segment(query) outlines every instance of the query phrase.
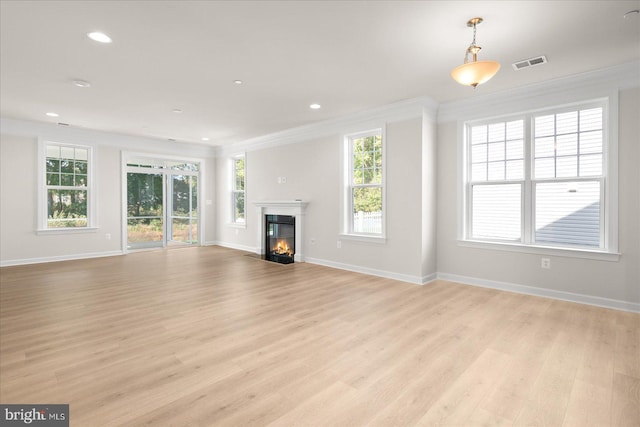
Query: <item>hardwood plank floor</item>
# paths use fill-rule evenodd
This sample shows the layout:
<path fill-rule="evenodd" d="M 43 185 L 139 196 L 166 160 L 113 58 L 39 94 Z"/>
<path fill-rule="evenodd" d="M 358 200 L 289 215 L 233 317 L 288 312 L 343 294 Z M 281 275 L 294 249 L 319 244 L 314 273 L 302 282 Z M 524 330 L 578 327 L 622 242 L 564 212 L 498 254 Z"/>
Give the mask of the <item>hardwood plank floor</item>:
<path fill-rule="evenodd" d="M 423 287 L 304 263 L 281 265 L 262 261 L 245 253 L 218 247 L 200 247 L 130 254 L 126 256 L 2 268 L 0 272 L 0 403 L 70 403 L 71 426 L 276 426 L 567 425 L 640 426 L 640 315 L 440 281 Z"/>

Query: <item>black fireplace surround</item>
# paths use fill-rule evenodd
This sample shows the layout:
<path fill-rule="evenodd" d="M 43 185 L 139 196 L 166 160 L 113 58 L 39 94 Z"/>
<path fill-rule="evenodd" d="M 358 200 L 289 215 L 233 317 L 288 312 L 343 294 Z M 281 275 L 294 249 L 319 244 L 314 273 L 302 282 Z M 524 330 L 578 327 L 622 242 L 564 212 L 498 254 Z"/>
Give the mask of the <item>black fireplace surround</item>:
<path fill-rule="evenodd" d="M 266 224 L 265 231 L 265 259 L 279 263 L 288 264 L 294 262 L 295 248 L 295 217 L 286 215 L 265 215 L 265 220 Z"/>

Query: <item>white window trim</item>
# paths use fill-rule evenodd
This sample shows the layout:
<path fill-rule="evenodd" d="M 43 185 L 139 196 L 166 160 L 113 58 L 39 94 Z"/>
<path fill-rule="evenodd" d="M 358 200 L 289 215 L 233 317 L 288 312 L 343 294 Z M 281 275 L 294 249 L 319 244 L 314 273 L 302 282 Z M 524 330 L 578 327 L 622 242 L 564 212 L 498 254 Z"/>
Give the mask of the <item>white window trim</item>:
<path fill-rule="evenodd" d="M 341 223 L 339 237 L 346 240 L 367 243 L 386 244 L 386 223 L 387 219 L 386 208 L 387 205 L 386 200 L 387 193 L 386 178 L 386 149 L 387 145 L 386 132 L 386 127 L 383 123 L 382 125 L 370 127 L 367 130 L 344 134 L 342 137 L 341 161 L 342 171 Z M 352 170 L 351 161 L 352 163 L 351 139 L 365 136 L 369 136 L 375 133 L 380 133 L 382 140 L 382 180 L 381 184 L 382 192 L 382 232 L 379 234 L 357 233 L 353 232 L 352 227 L 352 203 L 351 194 Z"/>
<path fill-rule="evenodd" d="M 458 159 L 457 186 L 458 190 L 457 205 L 457 240 L 459 246 L 554 256 L 610 261 L 618 261 L 621 254 L 618 251 L 618 91 L 613 91 L 606 96 L 527 111 L 520 113 L 479 119 L 458 121 Z M 468 174 L 467 130 L 470 125 L 498 120 L 508 121 L 527 115 L 525 122 L 525 168 L 531 168 L 531 128 L 530 119 L 535 114 L 543 112 L 556 113 L 577 108 L 585 108 L 593 104 L 604 105 L 606 112 L 604 119 L 605 132 L 604 165 L 604 212 L 602 228 L 606 250 L 585 248 L 559 247 L 529 243 L 514 243 L 499 241 L 476 240 L 468 236 L 470 216 L 468 211 L 469 199 L 467 180 Z M 523 228 L 531 229 L 533 203 L 531 184 L 534 180 L 530 179 L 524 183 L 523 194 L 523 206 L 529 213 L 524 215 Z"/>
<path fill-rule="evenodd" d="M 242 153 L 231 157 L 229 161 L 230 165 L 230 209 L 229 211 L 230 217 L 229 221 L 226 225 L 231 228 L 246 229 L 247 225 L 247 162 L 246 153 Z M 240 158 L 244 158 L 244 189 L 243 191 L 245 199 L 245 203 L 244 222 L 238 222 L 235 218 L 235 200 L 234 193 L 238 190 L 235 190 L 235 161 Z"/>
<path fill-rule="evenodd" d="M 38 199 L 37 208 L 38 209 L 36 235 L 50 235 L 73 234 L 94 233 L 98 231 L 96 216 L 94 182 L 94 171 L 95 167 L 93 150 L 92 146 L 70 143 L 61 142 L 43 138 L 38 138 L 38 153 L 37 157 L 38 185 L 37 195 Z M 46 199 L 47 195 L 46 174 L 46 156 L 45 152 L 47 143 L 62 146 L 87 149 L 88 156 L 87 193 L 87 227 L 48 228 L 47 224 L 48 216 L 47 204 Z"/>

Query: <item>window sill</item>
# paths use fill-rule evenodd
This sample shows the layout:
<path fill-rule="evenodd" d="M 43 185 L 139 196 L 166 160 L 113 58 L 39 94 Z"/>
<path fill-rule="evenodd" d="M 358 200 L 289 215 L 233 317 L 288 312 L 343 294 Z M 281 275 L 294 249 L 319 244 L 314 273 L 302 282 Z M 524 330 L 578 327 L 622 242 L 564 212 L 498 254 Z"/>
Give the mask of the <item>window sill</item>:
<path fill-rule="evenodd" d="M 226 225 L 231 228 L 244 229 L 246 229 L 246 223 L 227 223 Z"/>
<path fill-rule="evenodd" d="M 95 233 L 98 231 L 98 227 L 84 227 L 80 228 L 68 228 L 46 229 L 40 229 L 36 230 L 36 235 L 55 235 L 72 234 L 76 234 Z"/>
<path fill-rule="evenodd" d="M 615 262 L 619 261 L 620 254 L 615 252 L 608 252 L 599 250 L 595 250 L 572 248 L 561 248 L 545 246 L 533 246 L 507 243 L 497 242 L 490 242 L 467 240 L 458 240 L 458 246 L 495 250 L 525 253 L 552 256 L 588 259 Z"/>
<path fill-rule="evenodd" d="M 346 234 L 342 233 L 338 235 L 341 239 L 346 240 L 359 242 L 379 244 L 386 244 L 386 236 L 376 236 L 357 234 Z"/>

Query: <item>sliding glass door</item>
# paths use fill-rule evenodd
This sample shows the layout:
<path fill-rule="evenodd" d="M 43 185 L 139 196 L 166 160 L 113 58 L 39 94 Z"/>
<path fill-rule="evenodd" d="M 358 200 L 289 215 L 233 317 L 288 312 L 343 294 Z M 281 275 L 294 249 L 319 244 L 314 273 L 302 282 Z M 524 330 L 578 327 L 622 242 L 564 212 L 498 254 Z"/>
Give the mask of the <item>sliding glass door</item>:
<path fill-rule="evenodd" d="M 169 185 L 168 192 L 171 196 L 170 201 L 171 206 L 168 208 L 169 217 L 167 222 L 168 226 L 168 242 L 171 244 L 193 244 L 198 242 L 198 231 L 197 196 L 198 192 L 197 181 L 197 176 L 180 175 L 172 174 L 167 176 Z"/>
<path fill-rule="evenodd" d="M 191 245 L 199 243 L 199 208 L 198 197 L 199 163 L 159 159 L 131 158 L 126 160 L 126 202 L 126 235 L 127 249 L 133 250 L 138 249 L 183 245 Z"/>
<path fill-rule="evenodd" d="M 163 175 L 155 173 L 127 173 L 127 245 L 129 249 L 138 249 L 164 246 L 164 198 Z"/>

